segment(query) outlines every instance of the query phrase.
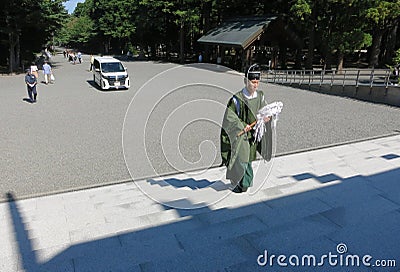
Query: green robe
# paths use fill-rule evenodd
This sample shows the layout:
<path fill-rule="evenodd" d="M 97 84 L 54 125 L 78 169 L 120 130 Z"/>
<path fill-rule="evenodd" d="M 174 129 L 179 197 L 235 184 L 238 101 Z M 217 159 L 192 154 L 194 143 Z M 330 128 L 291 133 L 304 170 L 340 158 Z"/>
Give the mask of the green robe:
<path fill-rule="evenodd" d="M 265 106 L 264 94 L 259 90 L 257 97 L 252 99 L 246 99 L 241 90 L 233 96 L 229 101 L 225 113 L 221 131 L 221 150 L 222 164 L 227 166 L 227 171 L 226 176 L 234 184 L 240 182 L 245 174 L 249 173 L 248 167 L 251 167 L 251 162 L 256 160 L 257 151 L 261 154 L 263 158 L 270 161 L 272 153 L 272 137 L 271 122 L 267 122 L 263 140 L 259 143 L 254 141 L 254 129 L 240 136 L 236 135 L 243 130 L 246 125 L 255 121 L 258 110 Z M 247 180 L 243 187 L 250 187 L 252 182 L 252 177 L 244 179 Z M 234 100 L 238 101 L 239 106 L 236 105 Z"/>

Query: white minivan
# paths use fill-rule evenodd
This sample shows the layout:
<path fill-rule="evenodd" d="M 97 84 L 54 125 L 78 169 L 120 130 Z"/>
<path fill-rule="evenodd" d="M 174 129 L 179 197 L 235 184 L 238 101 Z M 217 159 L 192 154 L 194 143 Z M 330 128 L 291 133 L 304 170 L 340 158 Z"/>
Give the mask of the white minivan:
<path fill-rule="evenodd" d="M 130 88 L 130 82 L 128 74 L 126 69 L 123 65 L 119 60 L 112 57 L 105 56 L 103 57 L 95 57 L 93 63 L 93 80 L 100 88 L 104 90 L 112 88 L 118 89 L 123 88 Z"/>

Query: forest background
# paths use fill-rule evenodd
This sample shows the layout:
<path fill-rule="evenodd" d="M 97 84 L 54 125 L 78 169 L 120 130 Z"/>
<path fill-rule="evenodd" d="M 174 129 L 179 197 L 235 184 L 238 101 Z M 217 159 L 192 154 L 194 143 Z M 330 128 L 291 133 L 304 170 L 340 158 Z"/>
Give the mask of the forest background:
<path fill-rule="evenodd" d="M 56 46 L 63 46 L 91 54 L 111 54 L 124 55 L 128 53 L 142 55 L 154 59 L 162 59 L 184 63 L 196 60 L 196 56 L 205 49 L 197 40 L 211 29 L 230 18 L 272 15 L 279 15 L 285 22 L 305 43 L 300 52 L 288 52 L 294 54 L 301 54 L 305 56 L 304 69 L 310 69 L 322 59 L 330 66 L 343 67 L 356 64 L 368 67 L 392 67 L 400 63 L 400 0 L 290 0 L 286 1 L 278 0 L 265 1 L 247 0 L 174 0 L 170 1 L 158 0 L 86 0 L 78 5 L 72 14 L 68 14 L 63 4 L 64 0 L 44 0 L 40 1 L 18 0 L 5 0 L 5 5 L 0 11 L 0 69 L 9 73 L 21 71 L 33 61 L 46 49 L 51 50 Z M 282 63 L 281 68 L 287 67 Z"/>

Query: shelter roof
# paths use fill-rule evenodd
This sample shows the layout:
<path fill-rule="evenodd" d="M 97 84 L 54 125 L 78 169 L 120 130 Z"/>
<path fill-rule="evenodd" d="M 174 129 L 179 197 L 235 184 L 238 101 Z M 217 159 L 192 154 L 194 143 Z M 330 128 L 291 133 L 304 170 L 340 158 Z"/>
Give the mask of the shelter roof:
<path fill-rule="evenodd" d="M 251 17 L 237 18 L 225 21 L 219 26 L 211 30 L 205 35 L 198 39 L 198 42 L 203 43 L 218 45 L 223 45 L 236 47 L 240 47 L 245 49 L 253 43 L 265 30 L 271 22 L 278 18 L 276 16 L 270 16 L 266 17 Z"/>

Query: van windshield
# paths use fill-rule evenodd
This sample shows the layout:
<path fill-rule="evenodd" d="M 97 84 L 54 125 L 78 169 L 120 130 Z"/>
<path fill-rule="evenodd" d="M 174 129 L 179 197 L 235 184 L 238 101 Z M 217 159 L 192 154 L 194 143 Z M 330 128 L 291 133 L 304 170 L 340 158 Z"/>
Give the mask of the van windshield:
<path fill-rule="evenodd" d="M 124 72 L 125 70 L 123 66 L 120 62 L 115 62 L 111 63 L 103 63 L 101 64 L 101 68 L 104 73 L 117 72 Z"/>

